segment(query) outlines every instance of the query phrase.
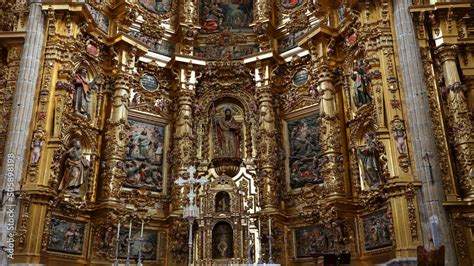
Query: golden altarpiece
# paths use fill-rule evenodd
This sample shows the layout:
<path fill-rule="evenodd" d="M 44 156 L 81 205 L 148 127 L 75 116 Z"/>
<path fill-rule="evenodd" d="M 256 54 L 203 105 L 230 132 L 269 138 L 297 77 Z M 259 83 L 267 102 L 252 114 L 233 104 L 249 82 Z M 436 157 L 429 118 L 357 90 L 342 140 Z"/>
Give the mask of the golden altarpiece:
<path fill-rule="evenodd" d="M 194 265 L 274 263 L 285 265 L 314 265 L 325 254 L 351 253 L 352 265 L 416 265 L 418 246 L 445 247 L 446 265 L 472 265 L 474 261 L 473 113 L 474 107 L 474 13 L 471 1 L 403 0 L 93 0 L 0 1 L 0 106 L 0 157 L 2 161 L 2 208 L 14 202 L 15 229 L 2 225 L 2 257 L 12 257 L 9 262 L 31 265 L 139 265 L 187 265 L 189 224 L 182 216 L 188 193 L 195 193 L 199 215 L 192 224 L 192 258 Z M 204 185 L 177 187 L 175 180 L 189 178 L 188 166 L 196 167 L 196 176 L 209 180 Z M 9 225 L 9 210 L 2 210 L 3 223 Z"/>

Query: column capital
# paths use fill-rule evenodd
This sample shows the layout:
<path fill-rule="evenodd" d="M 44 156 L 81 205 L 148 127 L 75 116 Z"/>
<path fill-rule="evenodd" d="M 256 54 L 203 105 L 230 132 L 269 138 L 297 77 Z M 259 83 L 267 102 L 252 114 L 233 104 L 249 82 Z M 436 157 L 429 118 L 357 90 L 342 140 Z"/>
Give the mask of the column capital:
<path fill-rule="evenodd" d="M 438 47 L 435 51 L 435 53 L 439 58 L 441 62 L 442 63 L 443 63 L 449 60 L 456 60 L 458 53 L 458 46 L 456 45 L 445 45 Z"/>

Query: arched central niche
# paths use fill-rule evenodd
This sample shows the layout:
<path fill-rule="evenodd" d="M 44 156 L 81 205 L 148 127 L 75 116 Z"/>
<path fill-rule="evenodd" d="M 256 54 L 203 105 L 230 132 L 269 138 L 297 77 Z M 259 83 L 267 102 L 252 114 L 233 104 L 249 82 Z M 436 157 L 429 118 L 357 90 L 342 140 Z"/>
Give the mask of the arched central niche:
<path fill-rule="evenodd" d="M 230 224 L 224 221 L 216 223 L 213 229 L 212 234 L 212 259 L 228 259 L 233 258 L 233 230 Z"/>

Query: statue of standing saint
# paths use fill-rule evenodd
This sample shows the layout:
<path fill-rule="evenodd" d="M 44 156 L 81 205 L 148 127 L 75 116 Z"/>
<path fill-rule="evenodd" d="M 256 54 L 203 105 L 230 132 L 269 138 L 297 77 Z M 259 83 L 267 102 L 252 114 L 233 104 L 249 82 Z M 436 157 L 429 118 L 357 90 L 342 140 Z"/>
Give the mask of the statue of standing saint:
<path fill-rule="evenodd" d="M 357 155 L 359 159 L 361 167 L 361 174 L 365 183 L 369 189 L 380 184 L 383 180 L 381 172 L 382 168 L 379 161 L 380 153 L 381 152 L 376 142 L 375 137 L 373 132 L 368 132 L 364 135 L 368 143 L 364 146 L 360 147 L 357 151 Z"/>
<path fill-rule="evenodd" d="M 90 163 L 82 154 L 81 148 L 81 144 L 79 140 L 73 140 L 73 146 L 65 153 L 64 173 L 61 182 L 59 186 L 59 191 L 68 191 L 77 194 L 79 194 L 82 185 L 87 178 L 89 174 Z"/>
<path fill-rule="evenodd" d="M 354 93 L 353 97 L 356 107 L 360 107 L 370 102 L 372 99 L 368 92 L 369 80 L 368 71 L 363 61 L 364 60 L 358 60 L 354 62 L 355 68 L 352 78 L 354 81 Z"/>
<path fill-rule="evenodd" d="M 216 125 L 218 148 L 218 154 L 223 157 L 229 157 L 240 158 L 240 133 L 241 127 L 240 123 L 236 121 L 232 115 L 232 112 L 230 108 L 226 108 L 224 112 L 224 117 L 220 119 L 216 119 Z"/>
<path fill-rule="evenodd" d="M 75 75 L 74 82 L 73 81 L 74 87 L 74 114 L 80 116 L 84 118 L 90 118 L 90 99 L 91 101 L 90 92 L 91 88 L 95 85 L 96 79 L 89 82 L 86 78 L 87 72 L 87 68 L 81 67 L 83 68 L 79 68 Z"/>

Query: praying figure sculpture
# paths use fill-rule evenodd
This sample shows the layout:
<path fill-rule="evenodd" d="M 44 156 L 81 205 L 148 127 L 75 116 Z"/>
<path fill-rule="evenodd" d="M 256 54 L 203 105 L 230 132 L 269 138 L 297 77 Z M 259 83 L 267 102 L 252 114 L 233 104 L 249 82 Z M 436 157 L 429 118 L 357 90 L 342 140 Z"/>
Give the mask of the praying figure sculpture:
<path fill-rule="evenodd" d="M 82 154 L 81 148 L 81 144 L 79 140 L 74 140 L 71 148 L 67 151 L 65 155 L 64 166 L 64 173 L 61 181 L 59 187 L 59 191 L 64 192 L 70 192 L 74 194 L 79 194 L 82 186 L 85 181 L 89 176 L 90 166 L 89 160 L 86 159 Z"/>
<path fill-rule="evenodd" d="M 353 73 L 352 78 L 354 82 L 354 90 L 353 99 L 356 107 L 360 107 L 370 102 L 372 99 L 368 92 L 369 82 L 368 71 L 365 64 L 362 60 L 354 61 L 355 69 Z"/>
<path fill-rule="evenodd" d="M 225 108 L 224 115 L 223 119 L 216 119 L 215 121 L 217 137 L 218 150 L 218 154 L 223 157 L 229 157 L 240 158 L 240 151 L 241 127 L 240 123 L 236 121 L 232 115 L 232 112 L 230 108 Z"/>
<path fill-rule="evenodd" d="M 86 77 L 87 73 L 87 69 L 83 67 L 79 68 L 75 75 L 74 82 L 74 114 L 81 117 L 86 118 L 90 118 L 90 110 L 91 92 L 91 88 L 96 84 L 96 78 L 89 82 Z"/>

